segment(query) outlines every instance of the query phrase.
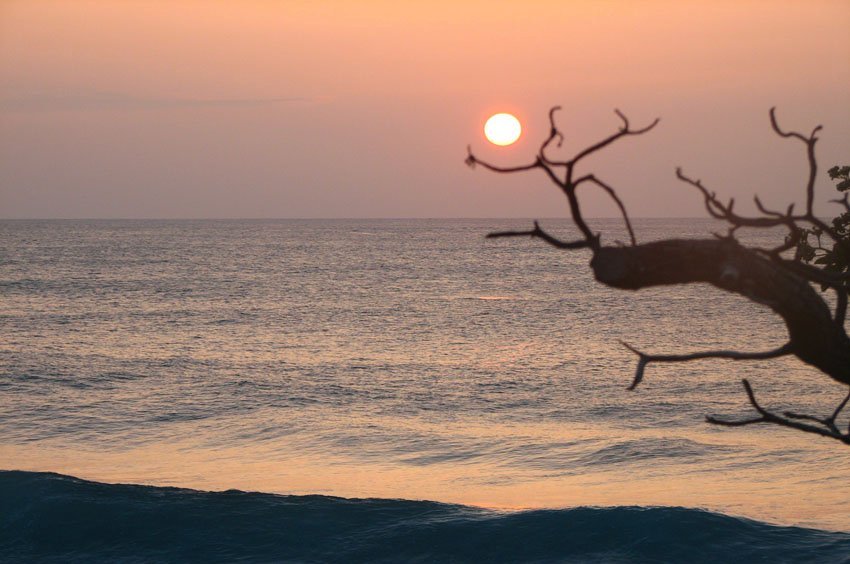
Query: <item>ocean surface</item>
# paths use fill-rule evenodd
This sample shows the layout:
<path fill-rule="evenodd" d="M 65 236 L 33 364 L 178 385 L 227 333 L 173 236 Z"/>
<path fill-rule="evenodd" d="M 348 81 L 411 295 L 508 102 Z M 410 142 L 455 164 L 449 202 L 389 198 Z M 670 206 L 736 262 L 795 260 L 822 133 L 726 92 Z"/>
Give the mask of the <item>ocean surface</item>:
<path fill-rule="evenodd" d="M 702 361 L 675 365 L 650 365 L 640 388 L 627 392 L 637 362 L 621 340 L 654 354 L 719 348 L 768 349 L 786 342 L 783 322 L 765 308 L 703 284 L 625 292 L 598 286 L 591 276 L 588 251 L 564 252 L 530 239 L 485 240 L 491 230 L 528 228 L 530 220 L 0 221 L 0 471 L 0 560 L 279 561 L 724 561 L 850 561 L 850 449 L 834 441 L 773 426 L 721 428 L 705 424 L 704 415 L 751 416 L 740 379 L 747 376 L 764 406 L 827 416 L 847 390 L 794 358 L 757 362 Z M 707 237 L 720 228 L 707 220 L 636 220 L 639 241 L 673 237 Z M 618 220 L 594 220 L 605 241 L 626 240 Z M 782 241 L 780 232 L 745 233 L 752 243 Z M 566 238 L 572 233 L 567 221 L 541 222 Z"/>

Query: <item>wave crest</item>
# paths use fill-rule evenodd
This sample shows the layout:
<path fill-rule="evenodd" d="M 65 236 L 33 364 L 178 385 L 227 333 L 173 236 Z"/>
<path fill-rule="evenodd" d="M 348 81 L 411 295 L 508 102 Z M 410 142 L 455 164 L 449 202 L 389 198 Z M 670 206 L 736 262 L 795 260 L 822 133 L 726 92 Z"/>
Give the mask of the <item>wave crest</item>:
<path fill-rule="evenodd" d="M 5 510 L 0 514 L 0 561 L 39 560 L 81 561 L 127 559 L 166 561 L 353 561 L 475 561 L 641 562 L 792 561 L 829 562 L 844 561 L 850 553 L 850 534 L 774 525 L 693 509 L 666 507 L 581 508 L 514 512 L 507 513 L 424 501 L 369 499 L 360 500 L 320 496 L 288 496 L 237 491 L 211 492 L 133 485 L 102 484 L 50 473 L 0 471 L 0 499 Z"/>

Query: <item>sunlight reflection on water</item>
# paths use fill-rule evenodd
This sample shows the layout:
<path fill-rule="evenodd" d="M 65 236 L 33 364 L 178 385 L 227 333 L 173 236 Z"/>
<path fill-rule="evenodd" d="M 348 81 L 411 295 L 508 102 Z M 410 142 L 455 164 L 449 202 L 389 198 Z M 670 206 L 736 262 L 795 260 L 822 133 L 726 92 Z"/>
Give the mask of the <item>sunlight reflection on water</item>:
<path fill-rule="evenodd" d="M 718 429 L 704 424 L 705 413 L 748 414 L 739 378 L 749 377 L 765 406 L 826 414 L 842 398 L 843 389 L 793 359 L 747 364 L 712 361 L 650 368 L 640 390 L 626 393 L 635 360 L 618 342 L 623 339 L 647 351 L 679 352 L 721 347 L 770 348 L 784 341 L 785 327 L 768 310 L 705 286 L 674 287 L 630 293 L 603 288 L 593 281 L 586 252 L 563 253 L 533 241 L 484 240 L 488 230 L 523 228 L 523 220 L 91 222 L 0 222 L 3 341 L 0 345 L 0 458 L 5 468 L 54 471 L 102 481 L 364 497 L 427 499 L 504 508 L 637 504 L 703 507 L 769 521 L 850 530 L 849 493 L 843 486 L 849 453 L 834 443 L 780 429 Z M 639 238 L 707 234 L 713 226 L 704 220 L 638 220 Z M 617 222 L 599 219 L 600 230 L 617 232 Z M 567 224 L 552 219 L 545 223 L 567 230 Z"/>

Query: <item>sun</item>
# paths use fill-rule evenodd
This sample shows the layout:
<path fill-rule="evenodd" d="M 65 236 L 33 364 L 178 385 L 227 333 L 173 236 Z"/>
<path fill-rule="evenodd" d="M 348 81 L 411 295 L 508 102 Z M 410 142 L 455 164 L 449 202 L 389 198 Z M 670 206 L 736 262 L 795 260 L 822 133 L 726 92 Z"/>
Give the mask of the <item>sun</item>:
<path fill-rule="evenodd" d="M 487 139 L 492 143 L 499 146 L 505 146 L 510 145 L 517 141 L 521 134 L 522 129 L 519 120 L 513 115 L 506 113 L 499 113 L 490 117 L 486 122 L 484 126 L 484 132 Z"/>

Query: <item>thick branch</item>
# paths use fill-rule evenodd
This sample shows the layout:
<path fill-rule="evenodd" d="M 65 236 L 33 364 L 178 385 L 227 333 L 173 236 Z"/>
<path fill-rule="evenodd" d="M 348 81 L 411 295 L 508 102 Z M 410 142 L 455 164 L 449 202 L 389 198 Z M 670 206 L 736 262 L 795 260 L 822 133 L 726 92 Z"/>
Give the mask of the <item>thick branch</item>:
<path fill-rule="evenodd" d="M 780 263 L 783 267 L 808 280 L 828 287 L 839 288 L 843 286 L 845 282 L 850 281 L 850 271 L 845 273 L 828 271 L 800 262 L 792 260 L 777 258 L 776 262 Z"/>
<path fill-rule="evenodd" d="M 756 252 L 741 246 L 733 239 L 717 240 L 669 240 L 653 242 L 630 247 L 602 247 L 595 252 L 591 265 L 597 281 L 612 287 L 634 290 L 655 286 L 704 282 L 767 306 L 783 318 L 788 329 L 791 352 L 801 360 L 816 367 L 839 382 L 850 384 L 850 341 L 842 327 L 835 323 L 831 311 L 821 296 L 803 279 L 776 262 L 765 258 Z"/>
<path fill-rule="evenodd" d="M 651 355 L 641 352 L 623 341 L 625 347 L 639 356 L 639 361 L 634 378 L 627 390 L 634 390 L 643 379 L 645 367 L 652 362 L 685 362 L 695 360 L 711 358 L 738 360 L 762 360 L 775 358 L 793 353 L 791 342 L 770 351 L 752 352 L 746 352 L 722 350 L 698 352 L 681 355 Z"/>
<path fill-rule="evenodd" d="M 843 327 L 845 321 L 848 303 L 848 296 L 846 288 L 836 288 L 837 296 L 837 302 L 835 312 L 835 321 L 838 325 Z"/>
<path fill-rule="evenodd" d="M 582 233 L 589 244 L 590 248 L 595 249 L 599 248 L 599 236 L 593 233 L 590 229 L 583 217 L 578 199 L 576 195 L 576 186 L 569 184 L 564 189 L 564 193 L 566 194 L 572 217 L 574 223 Z"/>

